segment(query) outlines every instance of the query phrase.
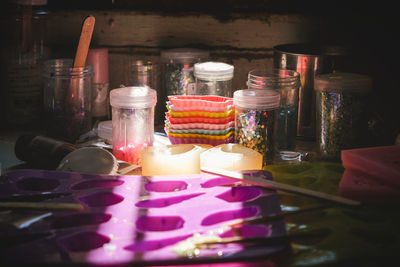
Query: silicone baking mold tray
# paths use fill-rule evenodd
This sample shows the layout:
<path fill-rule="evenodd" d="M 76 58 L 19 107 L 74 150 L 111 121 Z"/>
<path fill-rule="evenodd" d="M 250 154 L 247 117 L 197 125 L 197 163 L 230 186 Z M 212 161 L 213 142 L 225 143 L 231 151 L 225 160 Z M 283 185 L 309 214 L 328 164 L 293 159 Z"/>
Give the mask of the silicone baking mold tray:
<path fill-rule="evenodd" d="M 226 229 L 218 233 L 222 237 L 231 237 L 237 235 L 244 237 L 263 237 L 286 236 L 285 224 L 283 220 L 272 221 L 267 224 L 247 224 L 234 229 L 222 227 L 239 219 L 281 213 L 279 201 L 275 191 L 237 184 L 237 180 L 207 174 L 158 176 L 127 176 L 93 175 L 68 172 L 37 170 L 17 170 L 6 173 L 6 182 L 0 185 L 0 197 L 4 199 L 16 195 L 29 195 L 53 193 L 64 193 L 68 195 L 45 201 L 52 202 L 81 203 L 85 208 L 80 211 L 52 211 L 51 215 L 34 223 L 27 227 L 9 232 L 10 236 L 27 236 L 41 233 L 48 234 L 43 237 L 11 246 L 1 250 L 2 262 L 49 264 L 53 266 L 59 264 L 107 266 L 113 266 L 129 264 L 148 265 L 188 264 L 199 263 L 224 262 L 243 260 L 264 259 L 289 247 L 287 242 L 270 244 L 247 245 L 235 243 L 213 245 L 202 248 L 195 256 L 179 256 L 174 249 L 178 243 L 197 233 L 204 234 L 221 229 Z M 263 175 L 267 179 L 272 179 L 271 174 L 265 171 L 249 172 L 251 174 Z M 38 216 L 43 212 L 37 211 Z"/>

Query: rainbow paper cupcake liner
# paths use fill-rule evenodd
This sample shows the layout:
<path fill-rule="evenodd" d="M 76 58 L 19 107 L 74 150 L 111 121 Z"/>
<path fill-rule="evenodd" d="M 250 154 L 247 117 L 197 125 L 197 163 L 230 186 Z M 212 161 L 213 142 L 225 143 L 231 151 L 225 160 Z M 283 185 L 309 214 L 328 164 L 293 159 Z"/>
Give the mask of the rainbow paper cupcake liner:
<path fill-rule="evenodd" d="M 197 138 L 193 138 L 177 137 L 169 136 L 169 139 L 172 144 L 209 144 L 213 146 L 215 146 L 228 143 L 233 143 L 234 141 L 234 135 L 232 135 L 226 139 L 220 139 L 222 140 L 215 139 Z"/>
<path fill-rule="evenodd" d="M 165 122 L 167 127 L 170 129 L 179 130 L 201 129 L 208 130 L 224 130 L 233 127 L 235 127 L 235 121 L 231 121 L 227 123 L 223 124 L 219 124 L 199 123 L 187 123 L 177 124 L 173 124 L 166 120 Z"/>
<path fill-rule="evenodd" d="M 173 95 L 168 97 L 169 102 L 168 103 L 171 108 L 171 110 L 176 111 L 201 110 L 216 112 L 223 112 L 234 107 L 233 98 L 219 96 L 215 96 L 207 95 L 209 96 L 195 95 L 186 96 L 182 95 Z"/>

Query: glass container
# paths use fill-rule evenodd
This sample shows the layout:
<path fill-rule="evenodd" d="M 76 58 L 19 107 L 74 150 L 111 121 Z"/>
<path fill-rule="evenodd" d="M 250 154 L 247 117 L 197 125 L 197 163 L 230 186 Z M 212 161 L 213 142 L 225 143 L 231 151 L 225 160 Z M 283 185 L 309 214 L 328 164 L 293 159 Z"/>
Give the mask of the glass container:
<path fill-rule="evenodd" d="M 245 90 L 239 90 L 234 92 L 235 118 L 235 142 L 252 149 L 262 154 L 263 156 L 263 166 L 264 166 L 273 162 L 275 155 L 275 144 L 274 140 L 276 136 L 276 122 L 280 99 L 280 95 L 277 91 L 271 90 L 254 90 L 249 89 Z"/>
<path fill-rule="evenodd" d="M 279 92 L 280 96 L 280 102 L 277 120 L 277 127 L 276 146 L 279 151 L 292 151 L 295 149 L 297 132 L 298 112 L 298 95 L 300 83 L 300 77 L 299 73 L 290 70 L 276 69 L 270 70 L 256 69 L 249 72 L 248 77 L 247 85 L 249 89 L 270 89 Z"/>
<path fill-rule="evenodd" d="M 372 87 L 372 80 L 369 76 L 351 73 L 334 73 L 330 74 L 317 75 L 315 79 L 314 86 L 316 93 L 316 132 L 317 140 L 321 157 L 325 159 L 340 160 L 341 150 L 346 149 L 358 148 L 366 145 L 368 133 L 368 108 L 369 97 Z"/>
<path fill-rule="evenodd" d="M 205 62 L 201 63 L 196 63 L 194 66 L 194 75 L 196 79 L 196 86 L 194 94 L 199 95 L 215 95 L 228 97 L 232 97 L 232 81 L 234 74 L 234 66 L 226 63 L 220 62 Z"/>
<path fill-rule="evenodd" d="M 154 135 L 154 111 L 157 100 L 157 94 L 155 90 L 145 86 L 143 87 L 128 87 L 113 89 L 110 93 L 110 103 L 112 107 L 112 133 L 113 153 L 117 159 L 122 160 L 137 165 L 141 165 L 141 153 L 144 148 L 153 145 Z"/>
<path fill-rule="evenodd" d="M 45 84 L 44 85 L 44 118 L 45 123 L 44 128 L 48 136 L 70 142 L 74 143 L 78 140 L 80 136 L 90 131 L 92 126 L 92 112 L 91 108 L 92 102 L 92 79 L 93 73 L 91 65 L 87 65 L 84 69 L 72 68 L 73 59 L 54 59 L 45 62 L 44 73 Z"/>

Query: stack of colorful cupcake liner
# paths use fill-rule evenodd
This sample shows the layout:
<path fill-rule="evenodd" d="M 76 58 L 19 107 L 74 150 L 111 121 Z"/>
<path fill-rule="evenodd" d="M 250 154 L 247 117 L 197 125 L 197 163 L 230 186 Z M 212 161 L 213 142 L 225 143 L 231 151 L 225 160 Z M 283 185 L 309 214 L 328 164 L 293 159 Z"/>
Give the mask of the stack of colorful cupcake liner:
<path fill-rule="evenodd" d="M 234 142 L 234 132 L 235 128 L 233 99 L 228 97 L 191 95 L 191 96 L 176 95 L 172 96 L 168 96 L 167 109 L 165 124 L 165 130 L 172 144 L 189 144 L 191 143 L 217 145 Z"/>

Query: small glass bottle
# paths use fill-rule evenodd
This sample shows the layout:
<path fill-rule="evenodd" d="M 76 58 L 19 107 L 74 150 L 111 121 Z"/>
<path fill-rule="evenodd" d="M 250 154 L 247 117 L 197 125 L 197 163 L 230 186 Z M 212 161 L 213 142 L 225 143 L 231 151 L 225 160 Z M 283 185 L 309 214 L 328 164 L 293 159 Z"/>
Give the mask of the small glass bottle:
<path fill-rule="evenodd" d="M 91 108 L 92 102 L 92 79 L 93 73 L 91 65 L 87 65 L 84 69 L 80 69 L 72 68 L 73 59 L 54 59 L 45 62 L 44 73 L 45 82 L 44 87 L 44 98 L 45 130 L 48 136 L 70 142 L 74 143 L 78 140 L 80 136 L 90 131 L 92 126 L 92 112 Z"/>
<path fill-rule="evenodd" d="M 351 73 L 333 73 L 331 74 L 316 75 L 314 83 L 314 88 L 316 92 L 316 133 L 320 154 L 322 158 L 332 160 L 340 160 L 341 150 L 346 149 L 358 148 L 366 146 L 368 133 L 368 110 L 369 94 L 372 89 L 372 80 L 369 76 Z"/>
<path fill-rule="evenodd" d="M 220 62 L 205 62 L 201 63 L 196 63 L 194 66 L 194 75 L 196 79 L 196 88 L 193 94 L 200 95 L 215 95 L 228 97 L 232 97 L 232 81 L 234 73 L 234 66 L 226 63 Z"/>
<path fill-rule="evenodd" d="M 148 87 L 125 87 L 111 90 L 110 95 L 110 103 L 112 107 L 112 135 L 113 153 L 116 158 L 136 165 L 141 165 L 141 153 L 143 148 L 153 145 L 154 135 L 154 110 L 157 100 L 157 95 L 156 91 Z"/>
<path fill-rule="evenodd" d="M 276 137 L 276 123 L 278 109 L 280 101 L 280 94 L 273 90 L 239 90 L 234 92 L 235 118 L 235 142 L 252 149 L 262 154 L 263 156 L 263 166 L 270 164 L 273 162 L 275 155 L 275 144 L 274 140 Z"/>
<path fill-rule="evenodd" d="M 249 89 L 269 89 L 274 90 L 280 93 L 280 102 L 277 120 L 277 138 L 276 136 L 277 149 L 283 153 L 286 151 L 294 151 L 296 143 L 298 115 L 298 98 L 300 83 L 300 74 L 292 70 L 274 69 L 271 70 L 257 69 L 249 71 L 247 85 Z"/>

